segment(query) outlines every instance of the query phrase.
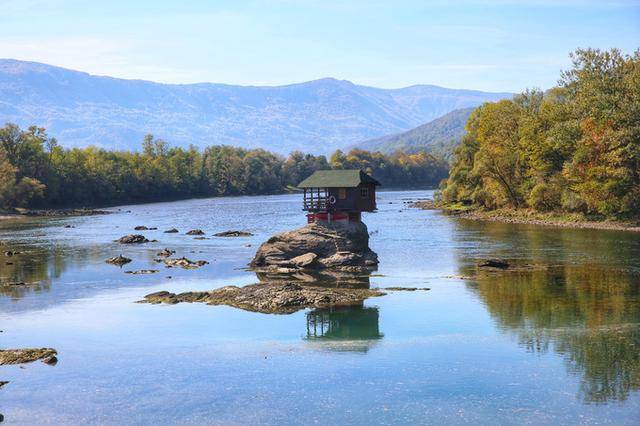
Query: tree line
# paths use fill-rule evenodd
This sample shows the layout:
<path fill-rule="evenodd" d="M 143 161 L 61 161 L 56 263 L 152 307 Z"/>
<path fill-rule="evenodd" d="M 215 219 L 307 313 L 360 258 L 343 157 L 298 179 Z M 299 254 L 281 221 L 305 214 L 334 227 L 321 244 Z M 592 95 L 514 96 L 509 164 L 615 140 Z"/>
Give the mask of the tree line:
<path fill-rule="evenodd" d="M 360 168 L 373 175 L 388 187 L 434 187 L 447 176 L 448 166 L 444 161 L 426 153 L 404 154 L 399 152 L 389 156 L 360 150 L 352 150 L 347 153 L 336 151 L 329 159 L 296 151 L 285 157 L 260 149 L 246 149 L 228 146 L 211 146 L 204 149 L 172 147 L 166 142 L 151 135 L 145 136 L 140 152 L 106 150 L 95 147 L 65 149 L 42 128 L 34 126 L 24 130 L 13 124 L 6 124 L 0 131 L 0 209 L 11 210 L 18 207 L 39 208 L 81 206 L 95 206 L 196 197 L 280 193 L 296 185 L 316 170 L 325 169 Z"/>
<path fill-rule="evenodd" d="M 442 186 L 442 202 L 451 205 L 459 204 L 490 209 L 504 208 L 559 212 L 578 213 L 605 218 L 640 217 L 640 50 L 626 56 L 618 50 L 579 49 L 572 54 L 573 68 L 562 73 L 558 86 L 547 91 L 529 90 L 509 100 L 485 104 L 474 111 L 466 124 L 466 134 L 457 150 L 449 178 Z"/>

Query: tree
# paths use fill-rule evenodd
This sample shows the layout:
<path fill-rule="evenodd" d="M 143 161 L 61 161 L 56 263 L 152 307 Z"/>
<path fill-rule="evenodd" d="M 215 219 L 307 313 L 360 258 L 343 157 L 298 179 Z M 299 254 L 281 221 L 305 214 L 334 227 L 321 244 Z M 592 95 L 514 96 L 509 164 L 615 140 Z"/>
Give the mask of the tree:
<path fill-rule="evenodd" d="M 587 48 L 573 53 L 573 68 L 562 73 L 559 86 L 544 93 L 536 90 L 525 92 L 513 99 L 483 105 L 471 115 L 467 124 L 467 133 L 457 151 L 451 174 L 442 190 L 442 199 L 448 203 L 464 202 L 487 208 L 511 207 L 550 211 L 580 212 L 618 218 L 640 215 L 640 50 L 632 56 L 622 54 L 616 49 L 606 52 Z"/>

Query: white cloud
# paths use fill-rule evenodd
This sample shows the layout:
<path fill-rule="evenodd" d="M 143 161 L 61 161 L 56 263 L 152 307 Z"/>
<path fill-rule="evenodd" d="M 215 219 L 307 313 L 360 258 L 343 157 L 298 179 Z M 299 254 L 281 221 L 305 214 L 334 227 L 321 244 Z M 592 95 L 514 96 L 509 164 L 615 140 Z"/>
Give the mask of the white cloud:
<path fill-rule="evenodd" d="M 129 43 L 121 41 L 82 37 L 84 38 L 63 38 L 40 40 L 28 40 L 24 39 L 12 40 L 0 40 L 0 57 L 40 62 L 81 70 L 97 74 L 103 74 L 123 65 L 126 61 L 122 55 L 123 51 L 132 47 Z"/>
<path fill-rule="evenodd" d="M 95 37 L 69 37 L 43 40 L 0 40 L 0 57 L 21 60 L 39 62 L 85 72 L 96 75 L 101 75 L 131 79 L 140 79 L 164 82 L 179 83 L 201 81 L 205 80 L 205 73 L 192 67 L 186 68 L 161 66 L 145 60 L 141 62 L 137 52 L 145 49 L 129 40 L 109 38 L 109 40 Z"/>

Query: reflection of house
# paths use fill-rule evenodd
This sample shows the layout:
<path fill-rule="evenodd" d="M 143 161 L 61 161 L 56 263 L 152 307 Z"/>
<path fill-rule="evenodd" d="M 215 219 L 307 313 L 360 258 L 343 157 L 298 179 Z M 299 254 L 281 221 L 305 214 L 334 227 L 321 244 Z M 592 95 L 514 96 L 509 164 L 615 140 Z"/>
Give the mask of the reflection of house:
<path fill-rule="evenodd" d="M 342 350 L 366 352 L 373 342 L 383 337 L 379 330 L 379 312 L 377 307 L 350 307 L 319 309 L 314 309 L 306 314 L 307 324 L 307 340 L 326 343 L 323 347 L 334 350 Z"/>
<path fill-rule="evenodd" d="M 362 212 L 371 212 L 376 210 L 375 189 L 380 183 L 361 170 L 320 170 L 315 172 L 309 177 L 301 182 L 298 187 L 304 190 L 303 209 L 308 212 L 307 217 L 309 222 L 322 221 L 332 222 L 337 221 L 360 221 Z"/>

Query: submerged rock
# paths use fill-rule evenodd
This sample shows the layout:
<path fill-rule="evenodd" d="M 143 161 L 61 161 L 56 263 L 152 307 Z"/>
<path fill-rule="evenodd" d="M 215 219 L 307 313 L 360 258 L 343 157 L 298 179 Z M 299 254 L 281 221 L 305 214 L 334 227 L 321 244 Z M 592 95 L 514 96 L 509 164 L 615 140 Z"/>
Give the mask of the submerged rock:
<path fill-rule="evenodd" d="M 227 231 L 221 232 L 214 234 L 214 236 L 219 237 L 238 237 L 253 236 L 253 234 L 249 232 L 243 231 L 237 231 L 233 230 L 235 231 Z"/>
<path fill-rule="evenodd" d="M 43 359 L 42 362 L 48 365 L 55 366 L 58 362 L 57 356 L 53 355 Z"/>
<path fill-rule="evenodd" d="M 142 269 L 144 270 L 135 270 L 137 271 L 130 270 L 124 272 L 127 274 L 141 275 L 144 274 L 151 274 L 159 272 L 158 270 L 146 269 Z"/>
<path fill-rule="evenodd" d="M 119 266 L 129 263 L 132 261 L 130 258 L 125 257 L 121 255 L 118 256 L 109 258 L 104 262 L 111 264 Z"/>
<path fill-rule="evenodd" d="M 477 265 L 480 267 L 487 267 L 492 268 L 505 269 L 509 268 L 510 264 L 507 262 L 503 260 L 497 259 L 489 259 Z"/>
<path fill-rule="evenodd" d="M 175 228 L 170 228 L 172 229 L 165 230 L 164 233 L 179 233 L 179 230 Z"/>
<path fill-rule="evenodd" d="M 138 234 L 129 234 L 131 235 L 126 235 L 122 237 L 115 241 L 123 244 L 137 244 L 150 242 L 147 238 L 142 235 Z"/>
<path fill-rule="evenodd" d="M 277 234 L 261 245 L 251 263 L 252 267 L 258 270 L 274 270 L 278 268 L 318 269 L 326 268 L 354 272 L 374 270 L 378 262 L 377 254 L 368 247 L 369 237 L 366 225 L 360 222 L 351 222 L 347 224 L 324 224 L 314 223 L 295 230 Z"/>
<path fill-rule="evenodd" d="M 169 257 L 176 253 L 174 252 L 176 251 L 166 248 L 156 254 L 159 257 Z"/>
<path fill-rule="evenodd" d="M 340 289 L 298 285 L 294 283 L 274 283 L 268 284 L 262 283 L 249 285 L 243 287 L 229 286 L 210 291 L 189 292 L 177 294 L 164 291 L 148 294 L 140 303 L 161 304 L 159 303 L 174 304 L 184 302 L 192 303 L 197 302 L 213 305 L 226 305 L 249 311 L 265 313 L 292 313 L 308 307 L 355 306 L 360 305 L 366 298 L 381 296 L 386 294 L 378 290 L 344 288 Z"/>
<path fill-rule="evenodd" d="M 304 285 L 308 285 L 317 287 L 340 288 L 353 288 L 370 289 L 370 274 L 366 273 L 353 273 L 348 271 L 325 269 L 277 268 L 279 270 L 271 270 L 256 273 L 257 278 L 264 283 L 282 283 L 295 282 Z"/>
<path fill-rule="evenodd" d="M 416 290 L 426 291 L 430 290 L 430 288 L 426 288 L 406 287 L 385 287 L 384 290 L 395 291 L 418 291 Z"/>
<path fill-rule="evenodd" d="M 8 381 L 0 381 L 0 388 L 1 388 L 10 382 Z"/>
<path fill-rule="evenodd" d="M 0 350 L 0 365 L 19 364 L 32 362 L 38 360 L 46 360 L 57 355 L 57 350 L 50 348 L 30 348 L 28 349 L 4 349 Z"/>
<path fill-rule="evenodd" d="M 166 266 L 170 268 L 173 267 L 181 267 L 185 269 L 195 269 L 199 267 L 203 266 L 209 263 L 209 262 L 202 260 L 197 261 L 193 261 L 185 257 L 177 259 L 165 259 L 164 262 Z"/>
<path fill-rule="evenodd" d="M 195 230 L 191 230 L 187 232 L 186 231 L 186 235 L 205 235 L 205 232 L 199 229 L 193 229 Z"/>

